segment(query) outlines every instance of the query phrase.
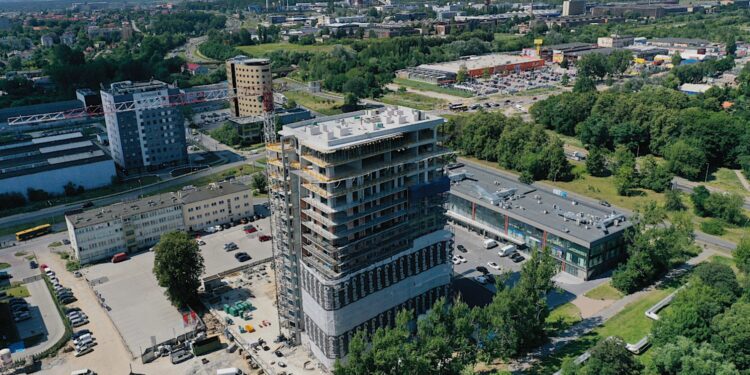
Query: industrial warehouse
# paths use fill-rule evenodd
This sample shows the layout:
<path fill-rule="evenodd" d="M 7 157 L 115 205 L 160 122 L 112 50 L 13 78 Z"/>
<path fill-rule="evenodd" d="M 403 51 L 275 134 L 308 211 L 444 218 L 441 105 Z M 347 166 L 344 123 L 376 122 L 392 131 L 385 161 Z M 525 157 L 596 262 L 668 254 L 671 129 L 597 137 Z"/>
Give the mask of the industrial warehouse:
<path fill-rule="evenodd" d="M 431 64 L 423 64 L 417 67 L 404 69 L 397 72 L 397 77 L 436 84 L 442 84 L 451 82 L 455 82 L 459 71 L 465 69 L 468 76 L 476 78 L 488 74 L 525 71 L 544 67 L 544 60 L 535 57 L 503 54 L 487 54 L 489 55 L 473 56 L 467 57 L 463 59 L 443 63 Z"/>
<path fill-rule="evenodd" d="M 550 191 L 521 183 L 504 175 L 483 169 L 467 166 L 450 172 L 451 185 L 447 216 L 451 222 L 478 232 L 488 238 L 509 242 L 529 251 L 538 248 L 549 247 L 561 270 L 579 278 L 587 280 L 607 271 L 625 255 L 625 232 L 631 225 L 625 215 L 603 205 L 584 202 L 570 196 L 564 191 L 554 190 Z"/>

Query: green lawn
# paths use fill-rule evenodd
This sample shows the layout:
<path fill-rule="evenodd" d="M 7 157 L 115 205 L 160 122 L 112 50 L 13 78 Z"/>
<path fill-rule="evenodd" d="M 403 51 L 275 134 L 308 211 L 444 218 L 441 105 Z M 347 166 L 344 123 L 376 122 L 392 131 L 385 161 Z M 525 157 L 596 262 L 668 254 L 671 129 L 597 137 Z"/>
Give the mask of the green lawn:
<path fill-rule="evenodd" d="M 282 50 L 292 52 L 330 52 L 336 45 L 322 44 L 304 45 L 282 42 L 279 43 L 271 43 L 236 47 L 240 50 L 252 56 L 262 56 L 278 50 Z"/>
<path fill-rule="evenodd" d="M 585 293 L 584 296 L 592 299 L 605 300 L 617 300 L 623 297 L 622 293 L 613 287 L 611 286 L 610 282 L 606 282 Z"/>
<path fill-rule="evenodd" d="M 437 98 L 430 97 L 416 93 L 410 92 L 395 92 L 393 93 L 389 93 L 378 99 L 380 101 L 387 104 L 402 106 L 423 110 L 432 110 L 442 107 L 447 103 L 444 100 Z"/>
<path fill-rule="evenodd" d="M 574 325 L 582 320 L 580 309 L 572 303 L 569 302 L 559 306 L 552 310 L 546 320 L 547 325 L 551 336 L 556 332 L 560 332 Z"/>
<path fill-rule="evenodd" d="M 419 90 L 424 91 L 430 91 L 443 94 L 455 96 L 463 98 L 470 98 L 474 95 L 466 91 L 450 88 L 440 87 L 440 86 L 433 84 L 400 78 L 396 78 L 392 81 L 396 84 Z"/>
<path fill-rule="evenodd" d="M 572 136 L 569 136 L 558 133 L 553 130 L 546 129 L 545 131 L 547 134 L 555 136 L 561 139 L 565 144 L 576 147 L 583 148 L 584 148 L 584 146 L 581 141 L 577 138 Z"/>
<path fill-rule="evenodd" d="M 545 358 L 530 371 L 531 374 L 551 374 L 558 370 L 562 361 L 566 357 L 576 357 L 592 347 L 601 339 L 611 336 L 620 336 L 627 342 L 634 343 L 650 332 L 653 321 L 644 315 L 646 310 L 671 293 L 675 289 L 657 289 L 649 292 L 642 298 L 628 305 L 619 313 L 610 319 L 602 326 L 563 347 L 553 355 Z"/>
<path fill-rule="evenodd" d="M 283 94 L 288 98 L 296 101 L 298 104 L 311 110 L 325 115 L 332 115 L 339 114 L 343 112 L 341 108 L 343 104 L 343 100 L 335 100 L 319 97 L 303 91 L 288 91 Z"/>
<path fill-rule="evenodd" d="M 750 196 L 750 192 L 746 190 L 733 170 L 726 168 L 720 168 L 709 176 L 709 180 L 706 185 L 729 192 L 739 194 L 743 196 Z"/>

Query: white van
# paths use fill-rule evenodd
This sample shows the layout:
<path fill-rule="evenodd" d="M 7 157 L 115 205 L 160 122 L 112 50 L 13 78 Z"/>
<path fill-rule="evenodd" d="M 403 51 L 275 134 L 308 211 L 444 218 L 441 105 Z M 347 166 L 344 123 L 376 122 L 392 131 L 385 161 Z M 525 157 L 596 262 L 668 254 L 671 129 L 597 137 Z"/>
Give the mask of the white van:
<path fill-rule="evenodd" d="M 502 247 L 498 253 L 499 257 L 503 257 L 507 256 L 511 254 L 516 250 L 516 246 L 512 244 L 510 244 Z"/>
<path fill-rule="evenodd" d="M 240 369 L 236 368 L 226 368 L 222 369 L 218 369 L 216 373 L 218 375 L 243 375 L 243 373 Z"/>
<path fill-rule="evenodd" d="M 488 239 L 484 240 L 484 245 L 485 249 L 490 249 L 495 247 L 499 245 L 498 244 L 495 240 L 491 239 Z"/>
<path fill-rule="evenodd" d="M 95 375 L 97 374 L 93 371 L 89 369 L 82 369 L 78 370 L 72 371 L 70 375 Z"/>

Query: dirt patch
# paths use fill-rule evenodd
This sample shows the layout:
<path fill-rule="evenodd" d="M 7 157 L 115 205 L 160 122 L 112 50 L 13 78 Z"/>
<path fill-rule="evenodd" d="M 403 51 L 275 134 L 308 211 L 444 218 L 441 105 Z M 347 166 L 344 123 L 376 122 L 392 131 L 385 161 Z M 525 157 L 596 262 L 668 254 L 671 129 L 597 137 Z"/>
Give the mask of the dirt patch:
<path fill-rule="evenodd" d="M 611 305 L 616 301 L 612 300 L 600 300 L 592 299 L 582 295 L 581 295 L 572 301 L 573 304 L 579 308 L 582 318 L 585 319 L 595 315 L 595 314 Z"/>

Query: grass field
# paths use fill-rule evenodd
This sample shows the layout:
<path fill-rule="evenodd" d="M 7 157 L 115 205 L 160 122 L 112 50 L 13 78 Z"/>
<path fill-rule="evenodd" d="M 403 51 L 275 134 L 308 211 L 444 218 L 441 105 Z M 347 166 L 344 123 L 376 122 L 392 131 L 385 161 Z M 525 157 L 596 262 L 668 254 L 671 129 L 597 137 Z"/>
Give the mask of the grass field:
<path fill-rule="evenodd" d="M 576 357 L 592 347 L 601 339 L 611 336 L 620 336 L 627 342 L 632 343 L 637 341 L 650 332 L 653 321 L 644 315 L 645 311 L 674 290 L 670 289 L 658 289 L 650 291 L 642 298 L 628 305 L 619 313 L 610 319 L 602 326 L 563 347 L 552 356 L 545 358 L 530 371 L 531 374 L 551 374 L 558 370 L 562 361 L 566 357 Z"/>
<path fill-rule="evenodd" d="M 733 170 L 726 168 L 720 168 L 709 176 L 709 180 L 706 185 L 729 192 L 739 194 L 743 196 L 750 196 L 750 192 L 744 188 L 739 179 Z"/>
<path fill-rule="evenodd" d="M 341 108 L 343 104 L 343 100 L 335 100 L 318 97 L 306 92 L 300 91 L 288 91 L 283 94 L 288 98 L 296 101 L 298 104 L 311 110 L 325 115 L 332 115 L 339 114 L 343 112 Z"/>
<path fill-rule="evenodd" d="M 312 45 L 302 45 L 290 43 L 285 43 L 271 43 L 236 47 L 240 50 L 252 56 L 262 56 L 275 51 L 282 50 L 292 52 L 330 52 L 336 45 L 322 45 L 318 44 Z"/>
<path fill-rule="evenodd" d="M 378 99 L 380 101 L 387 104 L 402 106 L 423 110 L 433 110 L 445 106 L 446 102 L 442 99 L 430 97 L 416 93 L 408 92 L 396 92 L 392 93 L 389 93 Z"/>
<path fill-rule="evenodd" d="M 450 88 L 441 87 L 437 85 L 416 81 L 399 78 L 394 78 L 393 83 L 415 89 L 423 91 L 430 91 L 443 94 L 455 96 L 463 98 L 470 98 L 474 96 L 471 93 L 461 90 Z"/>
<path fill-rule="evenodd" d="M 545 132 L 550 135 L 555 136 L 559 138 L 567 145 L 573 146 L 575 147 L 584 148 L 584 146 L 580 140 L 578 138 L 561 134 L 556 132 L 552 130 L 546 129 Z"/>
<path fill-rule="evenodd" d="M 570 302 L 559 306 L 552 310 L 546 320 L 551 336 L 556 332 L 560 332 L 576 324 L 582 320 L 580 309 Z"/>
<path fill-rule="evenodd" d="M 612 286 L 608 281 L 587 292 L 583 295 L 589 298 L 601 300 L 617 300 L 623 297 L 623 294 Z"/>

